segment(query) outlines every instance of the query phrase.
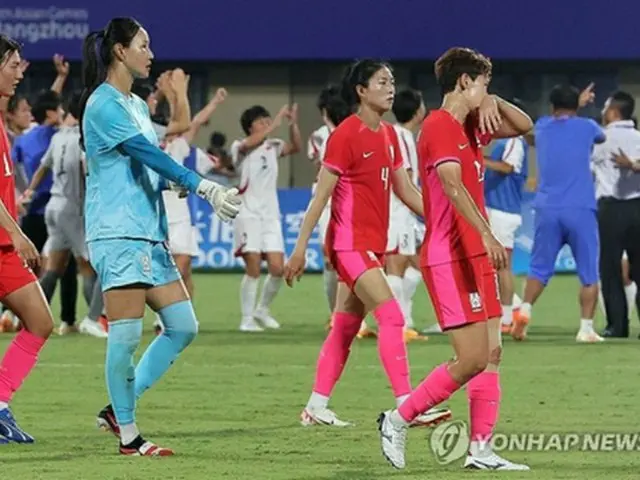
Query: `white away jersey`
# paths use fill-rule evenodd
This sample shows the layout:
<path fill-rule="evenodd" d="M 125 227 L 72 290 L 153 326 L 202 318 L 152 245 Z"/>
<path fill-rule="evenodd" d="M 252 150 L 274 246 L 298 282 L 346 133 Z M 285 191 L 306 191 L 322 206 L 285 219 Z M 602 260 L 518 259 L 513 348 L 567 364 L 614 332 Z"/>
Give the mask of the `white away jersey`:
<path fill-rule="evenodd" d="M 168 223 L 191 222 L 190 210 L 188 205 L 187 198 L 179 198 L 178 192 L 167 190 L 162 192 Z M 173 160 L 182 165 L 184 164 L 191 151 L 189 143 L 182 137 L 178 137 L 167 144 L 163 146 L 164 150 Z M 206 174 L 212 169 L 213 165 L 207 153 L 198 148 L 196 151 L 196 172 L 202 175 Z"/>
<path fill-rule="evenodd" d="M 307 155 L 310 161 L 322 161 L 326 147 L 327 141 L 330 134 L 329 126 L 323 125 L 314 131 L 309 137 L 307 147 Z"/>
<path fill-rule="evenodd" d="M 402 155 L 404 168 L 411 171 L 410 174 L 411 181 L 417 186 L 418 182 L 418 159 L 415 138 L 412 132 L 403 126 L 396 124 L 394 128 L 398 136 L 400 151 Z M 400 215 L 411 214 L 410 210 L 404 205 L 396 195 L 392 191 L 391 198 L 391 203 L 390 216 L 394 217 Z"/>
<path fill-rule="evenodd" d="M 279 159 L 286 143 L 279 139 L 266 139 L 262 144 L 243 154 L 240 150 L 243 140 L 241 139 L 233 142 L 231 149 L 231 155 L 234 166 L 240 170 L 240 181 L 239 190 L 242 201 L 242 205 L 239 215 L 246 217 L 271 218 L 280 218 L 280 212 L 277 194 L 277 186 Z"/>

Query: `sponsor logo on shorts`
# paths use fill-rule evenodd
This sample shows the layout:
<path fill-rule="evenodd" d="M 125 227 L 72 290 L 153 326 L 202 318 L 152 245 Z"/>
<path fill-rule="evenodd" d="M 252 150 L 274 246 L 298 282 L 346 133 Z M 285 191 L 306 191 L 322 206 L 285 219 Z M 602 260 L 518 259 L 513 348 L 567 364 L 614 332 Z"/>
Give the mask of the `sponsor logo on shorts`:
<path fill-rule="evenodd" d="M 143 255 L 141 259 L 143 273 L 151 273 L 151 264 L 150 259 L 148 255 Z"/>
<path fill-rule="evenodd" d="M 369 256 L 370 260 L 375 261 L 377 261 L 377 256 L 371 251 L 367 251 L 367 255 Z"/>
<path fill-rule="evenodd" d="M 480 295 L 478 292 L 474 292 L 469 294 L 469 300 L 471 307 L 472 311 L 480 311 L 482 308 L 482 300 Z"/>

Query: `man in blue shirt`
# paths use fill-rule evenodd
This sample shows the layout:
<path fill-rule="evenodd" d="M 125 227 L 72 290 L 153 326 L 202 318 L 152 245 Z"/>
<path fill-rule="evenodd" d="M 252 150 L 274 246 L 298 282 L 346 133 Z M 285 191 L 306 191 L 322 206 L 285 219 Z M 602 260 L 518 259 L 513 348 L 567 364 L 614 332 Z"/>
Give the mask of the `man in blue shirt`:
<path fill-rule="evenodd" d="M 599 243 L 595 193 L 590 164 L 593 145 L 605 141 L 605 134 L 598 124 L 590 119 L 577 117 L 577 109 L 594 100 L 593 84 L 581 93 L 572 86 L 555 86 L 550 95 L 552 114 L 539 119 L 534 128 L 538 170 L 538 191 L 534 202 L 535 214 L 534 227 L 535 231 L 530 270 L 520 311 L 514 320 L 512 335 L 516 340 L 524 340 L 531 315 L 531 307 L 540 296 L 554 272 L 557 255 L 565 244 L 569 245 L 574 256 L 581 285 L 580 296 L 581 322 L 576 341 L 590 343 L 604 340 L 593 329 L 593 316 L 597 302 L 599 274 L 598 267 Z"/>
<path fill-rule="evenodd" d="M 511 266 L 511 261 L 515 240 L 515 235 L 522 222 L 522 199 L 526 180 L 528 176 L 528 157 L 529 145 L 524 136 L 505 139 L 500 139 L 495 141 L 489 158 L 485 158 L 485 176 L 484 180 L 485 202 L 490 225 L 497 237 L 503 244 L 507 251 L 508 263 L 507 267 L 498 272 L 500 299 L 502 306 L 502 333 L 509 333 L 511 329 L 513 314 L 514 280 Z M 511 102 L 523 111 L 524 107 L 516 101 Z"/>
<path fill-rule="evenodd" d="M 59 94 L 49 89 L 39 94 L 34 102 L 32 111 L 34 120 L 39 124 L 28 132 L 16 138 L 13 146 L 12 155 L 13 161 L 22 171 L 25 175 L 27 182 L 30 182 L 39 166 L 42 158 L 47 150 L 53 136 L 56 132 L 64 114 Z M 44 216 L 44 211 L 50 197 L 50 191 L 53 180 L 49 173 L 40 184 L 27 208 L 27 213 L 22 219 L 22 229 L 41 253 L 48 236 Z M 65 326 L 73 326 L 76 319 L 77 277 L 77 267 L 74 259 L 70 259 L 67 270 L 61 281 L 61 318 Z"/>

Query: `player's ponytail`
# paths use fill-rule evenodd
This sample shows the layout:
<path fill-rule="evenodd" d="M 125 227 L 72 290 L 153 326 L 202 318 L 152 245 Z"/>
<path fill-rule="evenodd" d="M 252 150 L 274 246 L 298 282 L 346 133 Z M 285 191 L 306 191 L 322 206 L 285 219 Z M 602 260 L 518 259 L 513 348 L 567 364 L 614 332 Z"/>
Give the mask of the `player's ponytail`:
<path fill-rule="evenodd" d="M 91 32 L 85 39 L 83 45 L 83 53 L 82 76 L 83 89 L 79 104 L 80 144 L 84 150 L 84 139 L 82 122 L 87 102 L 90 96 L 107 77 L 108 70 L 114 59 L 113 48 L 116 44 L 120 44 L 124 47 L 128 47 L 135 36 L 142 27 L 135 19 L 126 17 L 112 19 L 104 30 Z"/>
<path fill-rule="evenodd" d="M 85 39 L 83 45 L 82 79 L 83 87 L 82 93 L 80 99 L 79 107 L 80 145 L 84 150 L 84 140 L 82 124 L 82 120 L 88 99 L 93 92 L 106 78 L 106 69 L 102 64 L 101 60 L 105 34 L 104 30 L 90 33 Z"/>

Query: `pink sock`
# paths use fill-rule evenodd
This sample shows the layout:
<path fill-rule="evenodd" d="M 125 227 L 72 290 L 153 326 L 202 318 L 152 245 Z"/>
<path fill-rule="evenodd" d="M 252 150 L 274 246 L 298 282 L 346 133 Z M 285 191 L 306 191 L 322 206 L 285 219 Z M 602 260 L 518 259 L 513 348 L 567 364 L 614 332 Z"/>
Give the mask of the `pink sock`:
<path fill-rule="evenodd" d="M 418 416 L 437 405 L 446 400 L 461 387 L 450 375 L 447 364 L 442 364 L 431 372 L 423 382 L 417 387 L 398 409 L 399 414 L 406 422 L 410 423 Z"/>
<path fill-rule="evenodd" d="M 499 377 L 499 372 L 489 372 L 485 371 L 472 378 L 467 384 L 467 394 L 469 403 L 470 415 L 470 440 L 486 442 L 490 440 L 497 422 L 501 396 Z"/>
<path fill-rule="evenodd" d="M 398 302 L 394 297 L 376 308 L 372 313 L 378 324 L 378 346 L 379 356 L 392 387 L 395 398 L 409 394 L 412 390 L 409 377 L 409 370 L 406 346 L 404 340 L 404 317 Z"/>
<path fill-rule="evenodd" d="M 11 401 L 13 395 L 20 387 L 37 362 L 38 355 L 47 340 L 22 329 L 14 338 L 7 350 L 0 364 L 0 401 L 7 403 Z"/>
<path fill-rule="evenodd" d="M 330 397 L 333 389 L 340 377 L 346 364 L 350 351 L 350 347 L 359 330 L 362 320 L 360 316 L 344 312 L 335 312 L 333 315 L 333 325 L 322 347 L 317 363 L 316 374 L 313 391 L 323 396 Z"/>

